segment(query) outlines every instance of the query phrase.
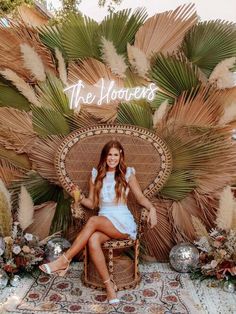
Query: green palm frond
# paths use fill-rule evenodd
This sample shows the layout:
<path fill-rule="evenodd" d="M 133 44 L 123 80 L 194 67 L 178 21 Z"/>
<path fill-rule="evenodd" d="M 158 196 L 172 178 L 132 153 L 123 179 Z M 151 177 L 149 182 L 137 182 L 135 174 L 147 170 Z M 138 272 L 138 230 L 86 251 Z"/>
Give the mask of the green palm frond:
<path fill-rule="evenodd" d="M 14 166 L 18 168 L 24 170 L 22 171 L 29 170 L 31 167 L 31 163 L 29 160 L 28 156 L 25 154 L 18 154 L 11 150 L 7 149 L 2 146 L 0 146 L 0 158 L 9 162 Z"/>
<path fill-rule="evenodd" d="M 72 14 L 68 18 L 62 29 L 62 43 L 67 55 L 70 60 L 93 57 L 99 59 L 99 49 L 97 32 L 98 28 L 98 23 L 92 19 L 88 17 L 84 17 L 79 15 Z"/>
<path fill-rule="evenodd" d="M 45 45 L 54 53 L 56 46 L 62 53 L 64 58 L 67 60 L 68 58 L 66 54 L 65 50 L 62 43 L 62 27 L 58 25 L 48 26 L 50 25 L 45 25 L 41 27 L 40 27 L 37 29 L 39 34 L 39 36 L 44 45 Z"/>
<path fill-rule="evenodd" d="M 142 101 L 137 102 L 123 103 L 119 106 L 117 116 L 117 122 L 123 124 L 128 124 L 135 125 L 151 129 L 153 125 L 152 114 L 152 112 L 150 106 L 147 102 L 143 101 Z"/>
<path fill-rule="evenodd" d="M 187 58 L 194 64 L 198 66 L 208 77 L 212 71 L 217 64 L 224 59 L 236 56 L 236 31 L 235 24 L 228 22 L 216 20 L 217 21 L 208 21 L 202 22 L 194 26 L 187 34 L 184 40 L 182 45 L 182 49 Z"/>
<path fill-rule="evenodd" d="M 12 192 L 12 199 L 14 204 L 16 204 L 18 200 L 18 195 L 22 184 L 23 185 L 24 185 L 31 196 L 35 205 L 36 205 L 49 201 L 56 201 L 58 197 L 58 192 L 59 194 L 62 189 L 61 188 L 55 185 L 50 183 L 46 179 L 42 178 L 39 174 L 34 171 L 29 171 L 23 178 L 19 180 L 15 180 L 10 187 L 10 191 Z"/>
<path fill-rule="evenodd" d="M 58 111 L 56 111 L 52 109 L 41 107 L 32 107 L 32 111 L 33 115 L 32 119 L 34 131 L 43 136 L 52 135 L 67 135 L 70 131 L 68 124 L 65 117 Z"/>
<path fill-rule="evenodd" d="M 65 233 L 67 233 L 69 229 L 69 228 L 72 224 L 71 205 L 71 198 L 67 196 L 65 196 L 63 191 L 61 190 L 59 194 L 58 192 L 56 211 L 52 221 L 50 233 L 52 234 L 56 232 L 61 230 Z"/>
<path fill-rule="evenodd" d="M 191 172 L 184 170 L 176 170 L 172 172 L 165 185 L 160 192 L 160 194 L 162 197 L 174 200 L 180 200 L 184 198 L 190 193 L 191 193 L 196 186 L 196 182 L 195 184 L 194 179 L 193 173 L 192 175 Z"/>
<path fill-rule="evenodd" d="M 147 13 L 145 9 L 137 9 L 131 15 L 131 9 L 124 9 L 126 10 L 119 11 L 115 13 L 112 13 L 105 17 L 105 18 L 100 24 L 98 32 L 99 36 L 103 36 L 108 40 L 112 41 L 115 46 L 118 53 L 122 54 L 126 52 L 127 43 L 134 44 L 135 35 L 141 25 L 143 24 L 147 17 Z"/>
<path fill-rule="evenodd" d="M 54 109 L 62 114 L 69 114 L 71 110 L 70 111 L 69 104 L 69 100 L 65 93 L 63 91 L 64 87 L 62 81 L 55 76 L 51 74 L 48 74 L 47 77 L 46 81 L 39 83 L 38 90 L 40 103 L 45 107 Z"/>
<path fill-rule="evenodd" d="M 81 128 L 88 127 L 97 123 L 96 119 L 91 116 L 88 112 L 82 109 L 81 109 L 79 113 L 80 114 L 73 114 L 66 116 L 65 117 L 67 122 L 69 126 L 71 131 L 73 131 L 79 128 Z"/>
<path fill-rule="evenodd" d="M 6 106 L 16 108 L 20 110 L 29 111 L 30 109 L 30 104 L 26 98 L 14 88 L 4 83 L 0 80 L 0 106 Z"/>
<path fill-rule="evenodd" d="M 162 95 L 161 99 L 163 99 L 164 93 L 167 95 L 166 99 L 170 99 L 170 97 L 176 98 L 185 91 L 190 91 L 194 88 L 196 88 L 199 84 L 197 68 L 196 66 L 193 66 L 187 61 L 182 58 L 183 57 L 179 58 L 175 56 L 168 56 L 166 57 L 160 53 L 155 59 L 151 70 L 150 75 L 153 80 L 162 91 Z"/>
<path fill-rule="evenodd" d="M 175 98 L 166 94 L 165 92 L 159 91 L 158 91 L 154 99 L 150 104 L 152 109 L 158 109 L 161 104 L 167 100 L 170 105 L 174 104 L 175 100 Z"/>

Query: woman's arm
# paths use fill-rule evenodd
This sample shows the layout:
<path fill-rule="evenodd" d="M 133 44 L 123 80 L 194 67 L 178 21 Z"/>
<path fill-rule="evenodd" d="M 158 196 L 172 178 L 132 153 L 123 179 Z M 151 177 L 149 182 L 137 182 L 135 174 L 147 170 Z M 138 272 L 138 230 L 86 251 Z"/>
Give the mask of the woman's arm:
<path fill-rule="evenodd" d="M 131 191 L 132 191 L 136 198 L 138 203 L 144 207 L 149 210 L 148 222 L 152 223 L 151 224 L 151 228 L 152 228 L 157 224 L 156 209 L 153 205 L 149 200 L 149 199 L 144 196 L 143 194 L 140 186 L 135 175 L 133 174 L 132 174 L 129 179 L 128 183 L 130 187 Z"/>
<path fill-rule="evenodd" d="M 79 200 L 80 204 L 81 204 L 86 207 L 90 209 L 94 209 L 94 185 L 91 178 L 90 177 L 89 186 L 89 194 L 87 198 L 83 195 L 85 194 L 81 194 L 81 196 Z"/>

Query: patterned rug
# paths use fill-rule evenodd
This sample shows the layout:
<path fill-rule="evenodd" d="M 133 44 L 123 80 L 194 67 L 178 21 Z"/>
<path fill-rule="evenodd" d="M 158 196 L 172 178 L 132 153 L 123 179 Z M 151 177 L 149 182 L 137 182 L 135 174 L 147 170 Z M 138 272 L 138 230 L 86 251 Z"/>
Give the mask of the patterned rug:
<path fill-rule="evenodd" d="M 66 277 L 50 277 L 41 273 L 35 279 L 31 279 L 25 286 L 17 291 L 21 294 L 21 300 L 14 310 L 10 307 L 8 313 L 19 313 L 23 314 L 44 313 L 81 313 L 85 314 L 104 313 L 131 313 L 170 314 L 174 313 L 178 314 L 193 313 L 205 313 L 197 300 L 197 296 L 194 297 L 189 294 L 189 284 L 186 284 L 186 275 L 180 274 L 170 270 L 169 268 L 163 265 L 162 269 L 157 269 L 157 264 L 141 265 L 142 279 L 141 283 L 136 289 L 117 292 L 121 302 L 119 305 L 114 307 L 106 303 L 106 295 L 101 291 L 97 291 L 84 287 L 81 282 L 82 264 L 73 264 Z"/>

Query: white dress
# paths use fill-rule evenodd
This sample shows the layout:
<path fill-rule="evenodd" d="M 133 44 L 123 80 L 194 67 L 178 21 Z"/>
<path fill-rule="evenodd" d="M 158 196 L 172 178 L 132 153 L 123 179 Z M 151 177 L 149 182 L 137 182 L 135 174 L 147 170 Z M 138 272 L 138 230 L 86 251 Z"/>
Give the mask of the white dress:
<path fill-rule="evenodd" d="M 116 195 L 115 192 L 115 172 L 107 172 L 105 177 L 103 180 L 103 186 L 101 190 L 100 195 L 99 211 L 98 215 L 107 217 L 112 223 L 118 231 L 125 234 L 129 234 L 130 238 L 136 239 L 137 231 L 137 226 L 134 220 L 134 218 L 126 204 L 121 202 L 116 203 L 115 200 Z M 125 176 L 127 183 L 128 183 L 131 174 L 135 174 L 135 169 L 131 167 L 127 167 L 126 175 Z M 94 184 L 97 175 L 97 171 L 94 167 L 92 170 L 92 180 Z M 129 189 L 128 186 L 126 190 L 126 195 L 128 195 Z"/>

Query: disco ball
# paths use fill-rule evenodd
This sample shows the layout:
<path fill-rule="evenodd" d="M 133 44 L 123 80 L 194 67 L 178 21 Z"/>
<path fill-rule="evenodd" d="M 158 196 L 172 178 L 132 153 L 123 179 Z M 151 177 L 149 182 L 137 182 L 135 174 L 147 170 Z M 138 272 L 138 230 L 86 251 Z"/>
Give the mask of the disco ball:
<path fill-rule="evenodd" d="M 3 289 L 7 286 L 8 282 L 8 278 L 9 280 L 7 273 L 2 269 L 0 269 L 0 289 Z"/>
<path fill-rule="evenodd" d="M 69 241 L 65 239 L 60 237 L 56 237 L 48 241 L 46 247 L 45 251 L 45 255 L 47 260 L 52 261 L 56 259 L 64 253 L 71 245 Z"/>
<path fill-rule="evenodd" d="M 171 250 L 169 256 L 170 263 L 171 265 L 176 271 L 181 272 L 188 272 L 192 269 L 195 268 L 198 264 L 199 258 L 199 254 L 198 250 L 195 246 L 190 243 L 182 243 L 175 245 Z"/>
<path fill-rule="evenodd" d="M 226 281 L 223 286 L 223 290 L 226 292 L 230 293 L 234 293 L 235 289 L 235 284 L 232 282 Z"/>

